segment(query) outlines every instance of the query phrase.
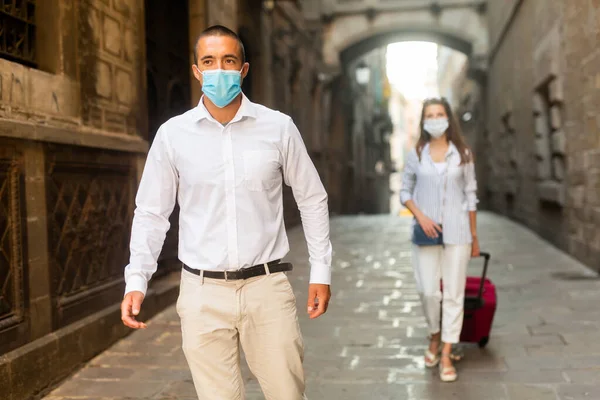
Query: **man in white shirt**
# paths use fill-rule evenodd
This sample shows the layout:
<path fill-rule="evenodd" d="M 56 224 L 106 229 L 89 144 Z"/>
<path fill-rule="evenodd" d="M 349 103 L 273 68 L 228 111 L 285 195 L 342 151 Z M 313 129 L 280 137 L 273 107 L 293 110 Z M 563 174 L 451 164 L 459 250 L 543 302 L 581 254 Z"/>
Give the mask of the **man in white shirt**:
<path fill-rule="evenodd" d="M 244 399 L 244 391 L 241 377 L 238 344 L 242 347 L 251 370 L 258 380 L 267 400 L 298 400 L 304 398 L 303 343 L 298 323 L 294 293 L 284 272 L 291 270 L 291 264 L 278 262 L 290 251 L 283 220 L 282 183 L 291 186 L 300 211 L 308 247 L 311 267 L 307 312 L 312 319 L 325 313 L 330 299 L 331 257 L 327 195 L 296 127 L 289 116 L 251 102 L 241 93 L 241 82 L 248 72 L 242 43 L 235 33 L 223 26 L 213 26 L 203 32 L 196 42 L 194 75 L 202 85 L 204 95 L 197 107 L 168 121 L 159 128 L 149 153 L 138 191 L 132 229 L 130 263 L 125 269 L 126 288 L 122 308 L 123 324 L 135 329 L 147 327 L 136 319 L 150 279 L 157 267 L 157 262 L 169 224 L 168 220 L 177 199 L 180 209 L 179 258 L 183 264 L 180 293 L 177 303 L 177 311 L 181 319 L 184 352 L 200 399 L 221 400 Z"/>

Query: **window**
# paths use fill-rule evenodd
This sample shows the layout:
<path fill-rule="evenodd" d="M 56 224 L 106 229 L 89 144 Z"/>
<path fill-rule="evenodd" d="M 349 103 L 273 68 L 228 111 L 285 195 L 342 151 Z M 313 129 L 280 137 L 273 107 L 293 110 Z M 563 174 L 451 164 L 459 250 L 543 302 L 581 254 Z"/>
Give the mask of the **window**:
<path fill-rule="evenodd" d="M 35 23 L 35 0 L 0 0 L 0 57 L 15 61 L 25 65 L 36 66 L 35 45 L 36 28 Z"/>

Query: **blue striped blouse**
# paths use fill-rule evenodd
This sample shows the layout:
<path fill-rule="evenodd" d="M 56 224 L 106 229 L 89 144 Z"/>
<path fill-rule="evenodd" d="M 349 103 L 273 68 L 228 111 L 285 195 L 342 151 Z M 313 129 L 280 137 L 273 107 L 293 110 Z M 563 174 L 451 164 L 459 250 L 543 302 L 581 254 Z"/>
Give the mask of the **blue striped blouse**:
<path fill-rule="evenodd" d="M 442 224 L 444 244 L 468 244 L 472 242 L 469 218 L 469 211 L 476 211 L 477 203 L 477 184 L 473 162 L 462 165 L 459 152 L 455 145 L 450 142 L 449 148 L 446 154 L 447 172 L 440 172 L 431 158 L 429 144 L 424 146 L 420 161 L 415 149 L 407 157 L 403 173 L 400 196 L 403 206 L 407 201 L 412 199 L 418 208 L 427 216 L 436 222 Z M 447 173 L 447 181 L 445 185 L 446 174 Z"/>

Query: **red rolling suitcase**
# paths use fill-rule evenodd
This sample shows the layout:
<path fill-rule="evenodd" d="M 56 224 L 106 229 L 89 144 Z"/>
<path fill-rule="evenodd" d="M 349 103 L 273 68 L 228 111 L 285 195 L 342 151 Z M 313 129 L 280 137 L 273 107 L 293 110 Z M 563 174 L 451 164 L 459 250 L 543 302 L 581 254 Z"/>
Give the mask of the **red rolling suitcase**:
<path fill-rule="evenodd" d="M 486 278 L 488 266 L 490 258 L 490 253 L 481 252 L 481 256 L 484 260 L 483 272 L 481 277 L 467 277 L 464 308 L 464 320 L 460 338 L 461 342 L 473 342 L 478 344 L 482 348 L 486 346 L 489 340 L 493 320 L 497 305 L 497 300 L 496 289 L 494 285 L 490 280 Z"/>

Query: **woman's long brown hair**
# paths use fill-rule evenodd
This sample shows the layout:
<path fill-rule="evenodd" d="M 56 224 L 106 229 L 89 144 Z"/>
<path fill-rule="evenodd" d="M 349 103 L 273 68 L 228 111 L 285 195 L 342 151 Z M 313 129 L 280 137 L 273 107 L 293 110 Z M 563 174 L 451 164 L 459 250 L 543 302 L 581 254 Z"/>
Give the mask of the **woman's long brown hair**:
<path fill-rule="evenodd" d="M 431 135 L 424 130 L 424 121 L 426 108 L 431 105 L 441 105 L 443 106 L 448 117 L 449 126 L 446 132 L 447 139 L 455 145 L 459 152 L 461 159 L 461 165 L 473 161 L 472 153 L 467 145 L 461 132 L 460 127 L 453 113 L 450 105 L 444 97 L 440 98 L 433 98 L 425 100 L 423 104 L 420 125 L 420 137 L 416 145 L 416 150 L 420 160 L 423 147 L 431 140 Z"/>

